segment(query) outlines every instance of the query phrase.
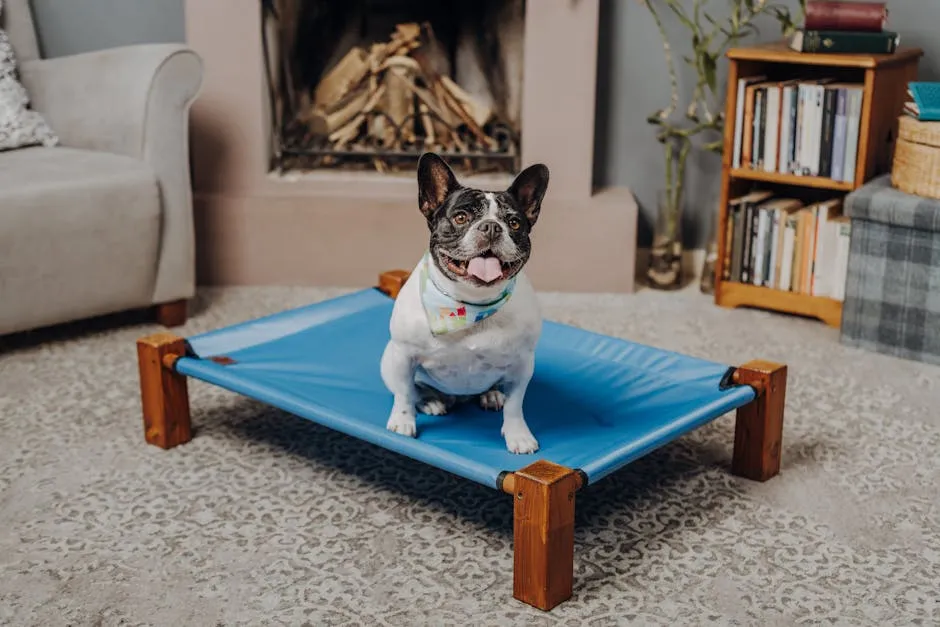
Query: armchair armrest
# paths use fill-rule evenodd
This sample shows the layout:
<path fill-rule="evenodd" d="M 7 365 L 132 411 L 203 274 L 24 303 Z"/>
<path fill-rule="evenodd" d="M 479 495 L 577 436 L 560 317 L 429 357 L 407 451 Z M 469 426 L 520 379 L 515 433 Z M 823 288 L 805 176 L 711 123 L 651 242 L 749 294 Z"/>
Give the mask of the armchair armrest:
<path fill-rule="evenodd" d="M 21 79 L 30 97 L 32 107 L 42 113 L 65 146 L 115 153 L 144 160 L 153 168 L 160 188 L 163 214 L 161 249 L 153 302 L 160 303 L 190 297 L 195 289 L 195 255 L 188 145 L 188 111 L 202 84 L 202 61 L 194 51 L 181 44 L 143 44 L 26 62 L 20 68 Z"/>

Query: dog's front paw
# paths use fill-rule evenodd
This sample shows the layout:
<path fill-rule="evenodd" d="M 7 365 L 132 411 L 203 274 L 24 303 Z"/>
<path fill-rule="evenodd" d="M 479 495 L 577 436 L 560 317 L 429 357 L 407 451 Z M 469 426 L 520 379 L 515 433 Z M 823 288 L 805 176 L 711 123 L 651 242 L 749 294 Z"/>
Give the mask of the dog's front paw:
<path fill-rule="evenodd" d="M 520 454 L 530 454 L 536 452 L 539 448 L 538 442 L 525 423 L 514 423 L 516 424 L 504 425 L 502 431 L 502 435 L 504 436 L 507 448 L 511 453 Z"/>
<path fill-rule="evenodd" d="M 416 437 L 416 416 L 405 411 L 393 411 L 386 425 L 388 430 L 405 436 Z"/>
<path fill-rule="evenodd" d="M 480 407 L 485 410 L 492 411 L 499 411 L 503 408 L 505 400 L 505 395 L 499 390 L 494 388 L 480 395 L 479 400 Z"/>

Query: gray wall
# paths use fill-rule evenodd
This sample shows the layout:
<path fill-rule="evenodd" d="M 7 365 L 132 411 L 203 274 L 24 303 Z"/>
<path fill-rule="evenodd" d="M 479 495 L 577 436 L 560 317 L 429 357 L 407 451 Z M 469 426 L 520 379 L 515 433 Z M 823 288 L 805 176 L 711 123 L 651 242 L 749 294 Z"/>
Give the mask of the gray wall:
<path fill-rule="evenodd" d="M 659 35 L 646 9 L 634 0 L 602 0 L 595 171 L 596 184 L 631 186 L 642 208 L 640 239 L 644 245 L 649 243 L 649 225 L 655 213 L 655 197 L 663 179 L 663 156 L 651 127 L 644 121 L 648 115 L 668 103 L 669 88 Z M 184 40 L 183 0 L 32 0 L 44 53 L 51 57 L 139 42 L 172 42 Z M 684 231 L 687 245 L 702 246 L 709 236 L 716 210 L 720 158 L 716 155 L 697 155 L 690 159 L 686 194 Z M 940 24 L 940 3 L 935 0 L 890 0 L 891 27 L 902 33 L 902 44 L 920 46 L 927 52 L 921 63 L 921 80 L 940 80 L 940 39 L 931 36 L 931 27 Z M 667 15 L 667 26 L 680 56 L 688 47 L 680 23 Z M 777 38 L 776 24 L 769 19 L 759 23 L 764 40 Z M 694 83 L 691 73 L 684 73 L 679 82 L 686 96 Z M 720 15 L 725 0 L 712 0 L 715 17 Z M 724 82 L 726 64 L 721 64 L 720 83 Z M 797 0 L 787 0 L 794 7 Z"/>
<path fill-rule="evenodd" d="M 44 56 L 53 57 L 135 43 L 183 42 L 185 38 L 183 0 L 31 0 Z"/>

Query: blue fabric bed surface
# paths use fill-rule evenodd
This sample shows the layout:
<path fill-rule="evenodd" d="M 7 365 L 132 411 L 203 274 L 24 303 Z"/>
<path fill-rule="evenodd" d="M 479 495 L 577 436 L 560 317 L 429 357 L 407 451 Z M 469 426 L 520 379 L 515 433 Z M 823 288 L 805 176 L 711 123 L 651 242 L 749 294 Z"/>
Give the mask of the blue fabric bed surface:
<path fill-rule="evenodd" d="M 177 371 L 260 401 L 363 440 L 495 488 L 501 471 L 515 471 L 541 458 L 583 471 L 592 483 L 657 448 L 752 400 L 755 392 L 748 386 L 718 387 L 729 367 L 548 321 L 537 349 L 535 373 L 524 402 L 525 416 L 541 448 L 532 455 L 509 454 L 500 433 L 502 414 L 483 411 L 474 404 L 461 405 L 447 416 L 418 415 L 416 439 L 386 431 L 385 425 L 393 400 L 380 378 L 379 362 L 389 335 L 388 324 L 394 300 L 372 288 L 188 338 L 195 356 L 179 359 Z M 207 358 L 221 355 L 235 361 L 226 365 Z"/>

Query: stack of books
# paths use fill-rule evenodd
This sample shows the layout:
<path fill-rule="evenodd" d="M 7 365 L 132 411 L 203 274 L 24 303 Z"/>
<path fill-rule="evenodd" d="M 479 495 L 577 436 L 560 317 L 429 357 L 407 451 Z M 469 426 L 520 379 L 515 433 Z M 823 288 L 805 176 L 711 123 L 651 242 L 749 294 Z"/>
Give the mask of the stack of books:
<path fill-rule="evenodd" d="M 890 54 L 895 52 L 900 43 L 900 35 L 896 32 L 886 30 L 887 24 L 888 12 L 885 2 L 828 1 L 819 0 L 809 0 L 806 7 L 804 25 L 791 37 L 790 47 L 797 52 L 816 53 L 849 53 Z"/>
<path fill-rule="evenodd" d="M 851 223 L 847 217 L 841 215 L 842 199 L 838 198 L 807 204 L 797 199 L 765 190 L 757 190 L 729 201 L 725 238 L 725 264 L 723 270 L 723 280 L 755 285 L 790 292 L 844 301 L 849 252 Z"/>
<path fill-rule="evenodd" d="M 904 106 L 904 114 L 917 120 L 925 122 L 935 122 L 940 121 L 940 82 L 911 82 L 908 87 L 907 94 L 907 99 Z"/>
<path fill-rule="evenodd" d="M 773 173 L 825 177 L 850 184 L 855 181 L 859 134 L 863 97 L 863 85 L 859 83 L 838 83 L 828 79 L 797 79 L 782 81 L 767 81 L 765 75 L 739 79 L 737 89 L 735 130 L 732 162 L 733 168 L 746 168 Z"/>

